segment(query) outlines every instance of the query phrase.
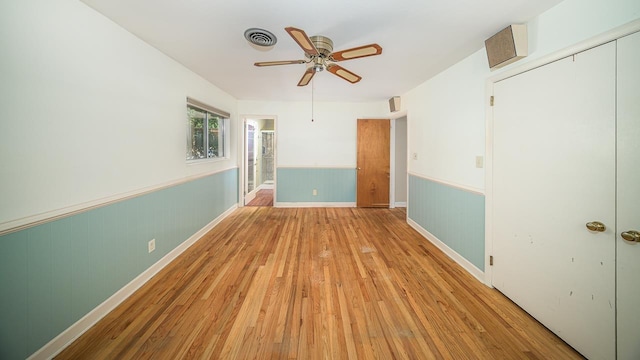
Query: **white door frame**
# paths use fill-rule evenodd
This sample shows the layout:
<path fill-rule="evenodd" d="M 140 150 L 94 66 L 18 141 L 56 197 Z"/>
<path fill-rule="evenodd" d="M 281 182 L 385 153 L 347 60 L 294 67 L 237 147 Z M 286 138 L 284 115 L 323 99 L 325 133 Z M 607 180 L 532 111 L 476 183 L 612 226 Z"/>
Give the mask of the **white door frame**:
<path fill-rule="evenodd" d="M 246 143 L 246 125 L 248 121 L 254 121 L 260 119 L 266 119 L 273 120 L 274 130 L 274 194 L 273 192 L 274 200 L 274 206 L 277 193 L 277 136 L 277 115 L 254 115 L 248 114 L 246 115 L 241 115 L 242 122 L 241 131 L 239 131 L 239 151 L 242 156 L 239 156 L 240 167 L 238 182 L 239 186 L 239 193 L 238 206 L 243 207 L 245 203 L 245 180 L 247 164 Z M 257 128 L 256 131 L 260 131 Z"/>
<path fill-rule="evenodd" d="M 505 71 L 487 79 L 485 83 L 485 134 L 486 138 L 485 145 L 485 237 L 485 264 L 490 264 L 490 257 L 493 251 L 493 175 L 493 108 L 490 103 L 493 92 L 494 84 L 499 81 L 525 72 L 575 54 L 618 39 L 627 35 L 640 31 L 640 20 L 636 20 L 600 35 L 540 58 Z M 492 266 L 485 266 L 484 277 L 484 284 L 492 288 Z"/>
<path fill-rule="evenodd" d="M 257 120 L 251 119 L 245 119 L 244 124 L 244 133 L 243 140 L 244 138 L 243 157 L 243 169 L 246 171 L 243 178 L 244 182 L 244 186 L 242 190 L 243 198 L 243 204 L 245 205 L 254 199 L 257 191 L 257 173 L 256 168 L 257 166 L 256 141 L 258 130 Z M 248 170 L 249 160 L 248 156 L 249 152 L 249 146 L 248 139 L 249 137 L 248 126 L 253 126 L 253 154 L 254 158 L 253 177 L 254 188 L 250 191 L 247 190 L 249 172 Z"/>
<path fill-rule="evenodd" d="M 390 122 L 390 181 L 389 208 L 395 208 L 396 206 L 395 191 L 396 193 L 396 164 L 395 160 L 396 152 L 396 120 L 401 118 L 406 117 L 408 122 L 407 110 L 403 110 L 389 114 Z M 407 141 L 407 147 L 406 151 L 407 157 L 407 164 L 408 162 L 408 138 Z M 407 191 L 408 193 L 408 186 Z"/>

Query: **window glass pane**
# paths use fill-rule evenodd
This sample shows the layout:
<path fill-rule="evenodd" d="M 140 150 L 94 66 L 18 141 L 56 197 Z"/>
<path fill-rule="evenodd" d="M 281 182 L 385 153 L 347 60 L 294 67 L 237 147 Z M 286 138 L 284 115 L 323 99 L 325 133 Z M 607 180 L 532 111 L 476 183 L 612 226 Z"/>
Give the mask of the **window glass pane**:
<path fill-rule="evenodd" d="M 187 157 L 188 160 L 195 159 L 201 159 L 207 157 L 205 150 L 206 145 L 205 143 L 206 139 L 204 136 L 206 130 L 204 126 L 206 125 L 205 119 L 206 117 L 206 113 L 194 107 L 188 106 L 187 110 L 188 120 Z"/>
<path fill-rule="evenodd" d="M 204 110 L 192 104 L 187 104 L 187 135 L 186 160 L 192 160 L 216 158 L 221 158 L 225 157 L 225 125 L 228 119 L 225 115 L 220 115 L 209 110 Z"/>
<path fill-rule="evenodd" d="M 222 149 L 225 147 L 222 146 L 221 131 L 220 126 L 223 121 L 220 117 L 210 113 L 208 113 L 208 152 L 208 158 L 222 157 L 223 153 Z"/>

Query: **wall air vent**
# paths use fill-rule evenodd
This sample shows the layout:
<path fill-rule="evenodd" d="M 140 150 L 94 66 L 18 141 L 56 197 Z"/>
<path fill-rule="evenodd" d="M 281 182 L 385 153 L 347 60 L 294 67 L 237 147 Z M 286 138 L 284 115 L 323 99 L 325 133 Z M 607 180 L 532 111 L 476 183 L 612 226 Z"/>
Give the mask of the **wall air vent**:
<path fill-rule="evenodd" d="M 252 44 L 263 47 L 271 47 L 277 43 L 277 39 L 275 35 L 268 31 L 263 29 L 255 28 L 248 28 L 244 33 L 244 38 Z"/>

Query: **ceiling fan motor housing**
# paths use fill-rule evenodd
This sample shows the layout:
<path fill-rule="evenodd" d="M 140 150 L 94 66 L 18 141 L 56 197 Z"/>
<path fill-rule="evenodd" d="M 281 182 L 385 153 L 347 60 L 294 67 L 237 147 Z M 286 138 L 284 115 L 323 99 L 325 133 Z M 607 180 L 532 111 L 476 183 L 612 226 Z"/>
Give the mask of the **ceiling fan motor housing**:
<path fill-rule="evenodd" d="M 313 68 L 314 72 L 320 72 L 324 70 L 326 66 L 326 61 L 329 57 L 333 51 L 333 44 L 332 40 L 327 37 L 323 36 L 310 36 L 309 39 L 316 49 L 320 55 L 314 55 L 304 54 L 310 59 L 309 64 L 311 68 Z"/>
<path fill-rule="evenodd" d="M 329 56 L 333 51 L 333 44 L 332 40 L 327 37 L 323 36 L 312 36 L 309 38 L 313 44 L 320 54 L 320 56 L 325 58 Z"/>

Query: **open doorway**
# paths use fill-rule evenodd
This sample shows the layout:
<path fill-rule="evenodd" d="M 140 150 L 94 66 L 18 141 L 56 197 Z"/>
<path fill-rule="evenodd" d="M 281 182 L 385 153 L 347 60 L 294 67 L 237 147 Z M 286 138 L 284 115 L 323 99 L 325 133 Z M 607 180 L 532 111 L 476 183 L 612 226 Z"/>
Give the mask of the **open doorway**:
<path fill-rule="evenodd" d="M 402 207 L 406 208 L 407 204 L 408 182 L 408 166 L 407 123 L 407 115 L 392 120 L 392 168 L 392 180 L 391 207 Z"/>
<path fill-rule="evenodd" d="M 275 189 L 275 122 L 274 118 L 247 118 L 245 121 L 244 141 L 245 145 L 244 152 L 244 206 L 273 206 L 273 202 Z"/>

